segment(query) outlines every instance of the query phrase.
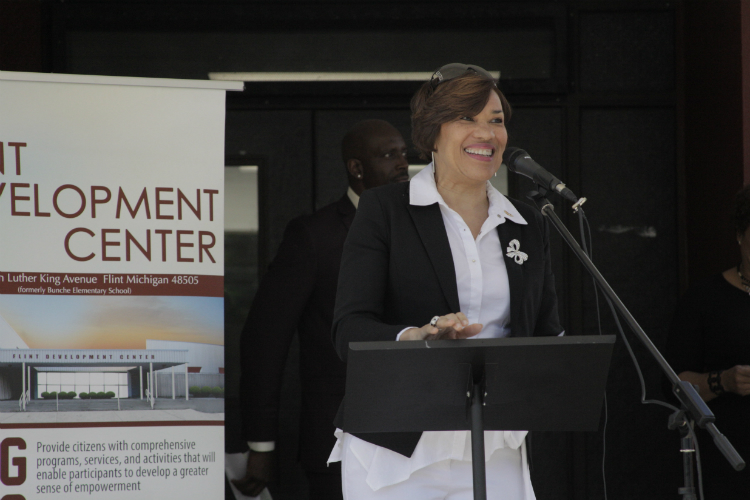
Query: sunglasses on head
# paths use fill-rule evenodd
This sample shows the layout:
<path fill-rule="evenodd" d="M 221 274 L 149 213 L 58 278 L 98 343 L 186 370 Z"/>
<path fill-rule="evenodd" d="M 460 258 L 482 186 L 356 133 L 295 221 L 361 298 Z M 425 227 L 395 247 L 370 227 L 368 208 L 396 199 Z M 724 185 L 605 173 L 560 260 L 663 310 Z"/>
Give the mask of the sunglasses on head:
<path fill-rule="evenodd" d="M 475 65 L 468 65 L 460 63 L 450 63 L 439 68 L 432 76 L 430 80 L 430 83 L 433 90 L 442 83 L 464 75 L 468 72 L 472 72 L 495 83 L 494 77 L 487 70 Z"/>

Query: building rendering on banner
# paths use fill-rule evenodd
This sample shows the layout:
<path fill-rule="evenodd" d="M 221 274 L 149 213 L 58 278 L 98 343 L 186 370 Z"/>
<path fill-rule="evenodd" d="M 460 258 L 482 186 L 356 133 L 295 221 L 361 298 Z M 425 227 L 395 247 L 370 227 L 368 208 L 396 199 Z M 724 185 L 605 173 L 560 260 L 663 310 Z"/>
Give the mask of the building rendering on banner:
<path fill-rule="evenodd" d="M 64 392 L 87 393 L 112 392 L 118 398 L 131 398 L 180 397 L 189 398 L 188 386 L 196 376 L 204 377 L 212 375 L 210 385 L 223 387 L 223 346 L 184 342 L 147 340 L 146 349 L 31 349 L 0 314 L 0 400 L 21 400 L 23 408 L 28 401 L 41 399 L 43 393 Z M 159 382 L 166 386 L 159 389 Z"/>
<path fill-rule="evenodd" d="M 24 342 L 14 329 L 10 326 L 4 318 L 0 314 L 0 352 L 28 349 L 28 345 Z M 10 364 L 6 365 L 0 361 L 0 400 L 9 399 L 12 397 L 12 376 L 14 371 Z M 20 398 L 20 376 L 17 391 Z"/>

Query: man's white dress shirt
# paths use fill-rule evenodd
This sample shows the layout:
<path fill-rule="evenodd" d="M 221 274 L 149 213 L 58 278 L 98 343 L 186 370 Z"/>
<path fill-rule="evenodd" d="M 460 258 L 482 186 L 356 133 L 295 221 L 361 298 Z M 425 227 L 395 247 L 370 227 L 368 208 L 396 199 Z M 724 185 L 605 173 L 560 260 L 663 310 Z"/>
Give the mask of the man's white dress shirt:
<path fill-rule="evenodd" d="M 438 203 L 447 233 L 455 268 L 458 293 L 461 310 L 467 317 L 470 324 L 480 323 L 485 326 L 475 338 L 500 338 L 510 335 L 510 291 L 502 248 L 496 228 L 507 221 L 518 224 L 528 224 L 525 220 L 505 197 L 487 181 L 488 215 L 476 240 L 462 217 L 445 203 L 436 186 L 433 165 L 429 164 L 413 178 L 410 185 L 410 204 L 424 206 Z M 406 480 L 417 470 L 448 459 L 471 461 L 471 440 L 469 431 L 430 431 L 424 433 L 410 458 L 352 436 L 347 441 L 351 452 L 368 472 L 366 482 L 374 490 Z M 531 500 L 535 498 L 528 471 L 525 443 L 526 431 L 485 431 L 485 462 L 497 450 L 503 448 L 520 449 L 525 494 L 520 500 Z M 333 462 L 342 460 L 344 432 L 337 428 L 336 435 L 338 439 L 328 461 Z M 503 471 L 491 471 L 497 475 Z"/>

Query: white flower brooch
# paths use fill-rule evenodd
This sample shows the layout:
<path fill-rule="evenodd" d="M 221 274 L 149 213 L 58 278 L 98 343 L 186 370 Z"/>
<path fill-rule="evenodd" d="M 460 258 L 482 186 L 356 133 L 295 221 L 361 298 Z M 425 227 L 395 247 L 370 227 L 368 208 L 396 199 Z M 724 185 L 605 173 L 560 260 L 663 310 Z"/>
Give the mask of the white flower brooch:
<path fill-rule="evenodd" d="M 513 258 L 518 265 L 522 264 L 528 259 L 528 255 L 525 253 L 520 251 L 520 242 L 516 239 L 512 239 L 514 240 L 510 241 L 506 256 Z"/>

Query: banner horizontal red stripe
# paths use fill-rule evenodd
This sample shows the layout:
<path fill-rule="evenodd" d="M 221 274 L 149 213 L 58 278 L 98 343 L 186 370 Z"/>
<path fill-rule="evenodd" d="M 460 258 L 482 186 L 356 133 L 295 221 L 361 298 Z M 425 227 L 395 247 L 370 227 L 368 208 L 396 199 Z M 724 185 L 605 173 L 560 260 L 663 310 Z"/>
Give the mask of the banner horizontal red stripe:
<path fill-rule="evenodd" d="M 196 421 L 141 421 L 95 422 L 69 422 L 63 423 L 59 422 L 41 423 L 12 423 L 0 424 L 0 429 L 29 429 L 52 428 L 70 428 L 129 427 L 172 427 L 195 426 L 225 426 L 225 421 L 207 420 L 198 420 Z"/>
<path fill-rule="evenodd" d="M 0 294 L 47 295 L 62 296 L 66 295 L 153 296 L 190 296 L 223 297 L 224 291 L 224 277 L 212 275 L 116 273 L 99 274 L 81 273 L 68 273 L 12 272 L 0 271 Z"/>

